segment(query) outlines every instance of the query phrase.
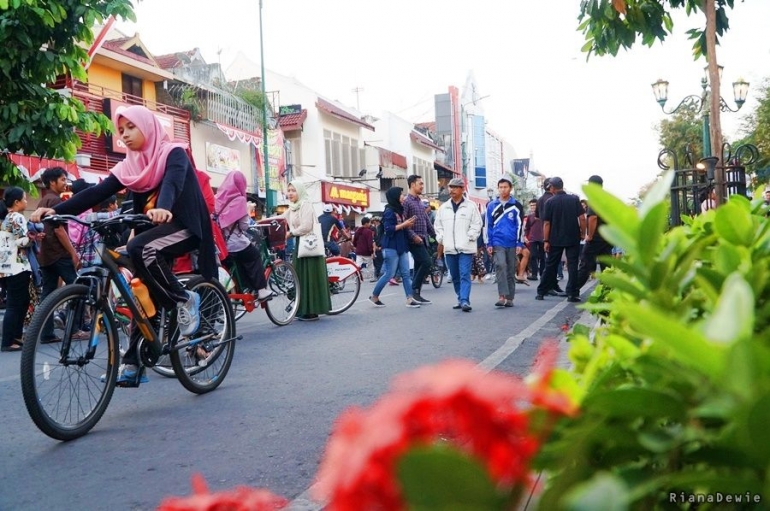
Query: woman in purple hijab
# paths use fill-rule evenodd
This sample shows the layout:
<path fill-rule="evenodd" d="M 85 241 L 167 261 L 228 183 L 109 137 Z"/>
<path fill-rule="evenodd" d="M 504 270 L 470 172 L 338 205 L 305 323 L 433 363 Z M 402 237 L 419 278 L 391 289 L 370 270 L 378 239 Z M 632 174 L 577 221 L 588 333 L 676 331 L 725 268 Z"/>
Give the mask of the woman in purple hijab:
<path fill-rule="evenodd" d="M 246 179 L 240 171 L 232 171 L 227 175 L 217 191 L 216 197 L 215 210 L 226 241 L 229 254 L 225 264 L 236 264 L 241 279 L 242 285 L 253 293 L 256 292 L 257 300 L 261 302 L 272 298 L 274 294 L 267 286 L 264 269 L 259 250 L 252 245 L 249 237 L 245 234 L 249 227 L 249 219 L 246 195 Z"/>

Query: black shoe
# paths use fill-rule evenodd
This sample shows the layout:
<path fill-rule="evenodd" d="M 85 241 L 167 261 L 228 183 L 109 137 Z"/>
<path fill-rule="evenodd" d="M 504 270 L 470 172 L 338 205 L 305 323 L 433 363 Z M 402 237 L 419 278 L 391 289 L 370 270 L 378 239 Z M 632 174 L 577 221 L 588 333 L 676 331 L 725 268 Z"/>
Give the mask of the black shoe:
<path fill-rule="evenodd" d="M 554 290 L 558 293 L 564 293 L 564 291 L 560 286 L 556 285 L 554 288 Z"/>
<path fill-rule="evenodd" d="M 550 291 L 546 292 L 546 295 L 551 296 L 558 296 L 558 293 L 554 290 L 548 290 Z"/>
<path fill-rule="evenodd" d="M 432 301 L 428 300 L 424 298 L 419 294 L 415 293 L 413 296 L 413 300 L 421 304 L 427 305 L 428 304 L 432 304 Z"/>
<path fill-rule="evenodd" d="M 528 276 L 527 279 L 531 281 L 537 281 L 538 279 L 538 277 L 534 276 Z"/>
<path fill-rule="evenodd" d="M 575 296 L 572 296 L 567 298 L 567 301 L 570 302 L 574 303 L 578 303 L 582 301 L 579 297 Z"/>
<path fill-rule="evenodd" d="M 461 309 L 465 312 L 470 312 L 472 309 L 471 305 L 469 303 L 465 302 L 463 304 L 462 302 Z"/>
<path fill-rule="evenodd" d="M 498 308 L 502 308 L 506 306 L 506 300 L 499 300 L 495 303 L 495 307 Z"/>
<path fill-rule="evenodd" d="M 536 300 L 540 300 L 540 301 L 544 300 L 544 296 L 539 294 L 535 297 Z"/>
<path fill-rule="evenodd" d="M 457 304 L 451 308 L 454 310 L 460 310 L 462 308 L 461 304 L 457 303 L 459 304 Z"/>

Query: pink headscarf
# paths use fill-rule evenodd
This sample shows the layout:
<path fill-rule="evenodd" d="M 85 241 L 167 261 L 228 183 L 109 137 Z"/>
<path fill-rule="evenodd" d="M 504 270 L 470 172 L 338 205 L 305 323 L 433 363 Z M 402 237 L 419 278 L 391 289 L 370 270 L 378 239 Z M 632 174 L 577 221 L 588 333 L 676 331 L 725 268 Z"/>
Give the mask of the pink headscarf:
<path fill-rule="evenodd" d="M 246 180 L 244 175 L 238 171 L 232 171 L 226 175 L 222 183 L 217 190 L 216 199 L 215 211 L 219 216 L 220 225 L 224 228 L 228 227 L 241 219 L 248 214 L 248 209 L 246 197 Z"/>
<path fill-rule="evenodd" d="M 133 123 L 141 131 L 145 138 L 145 142 L 142 148 L 137 151 L 129 150 L 124 161 L 120 162 L 110 170 L 127 189 L 136 192 L 146 192 L 154 189 L 161 183 L 165 170 L 166 162 L 170 151 L 178 147 L 186 149 L 188 144 L 180 143 L 173 143 L 163 128 L 160 122 L 150 110 L 143 106 L 136 105 L 128 107 L 118 107 L 113 117 L 113 121 L 117 129 L 119 117 L 124 117 Z"/>

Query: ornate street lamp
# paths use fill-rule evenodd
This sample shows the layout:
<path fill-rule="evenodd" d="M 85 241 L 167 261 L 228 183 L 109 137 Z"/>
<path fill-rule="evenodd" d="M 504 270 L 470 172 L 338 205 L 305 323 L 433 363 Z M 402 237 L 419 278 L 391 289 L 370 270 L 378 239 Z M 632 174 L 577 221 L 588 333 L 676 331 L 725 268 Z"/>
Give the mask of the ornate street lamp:
<path fill-rule="evenodd" d="M 709 129 L 709 99 L 711 91 L 708 82 L 708 69 L 706 66 L 701 83 L 702 91 L 700 95 L 687 95 L 673 110 L 665 111 L 665 105 L 668 99 L 668 88 L 669 82 L 661 79 L 652 84 L 653 93 L 656 100 L 665 114 L 669 115 L 674 114 L 684 107 L 692 109 L 695 113 L 701 113 L 703 121 L 703 151 L 705 157 L 711 156 L 711 145 Z M 738 112 L 745 102 L 750 84 L 741 78 L 733 83 L 734 100 L 737 108 L 732 109 L 720 95 L 720 112 Z M 718 66 L 721 81 L 723 66 Z"/>

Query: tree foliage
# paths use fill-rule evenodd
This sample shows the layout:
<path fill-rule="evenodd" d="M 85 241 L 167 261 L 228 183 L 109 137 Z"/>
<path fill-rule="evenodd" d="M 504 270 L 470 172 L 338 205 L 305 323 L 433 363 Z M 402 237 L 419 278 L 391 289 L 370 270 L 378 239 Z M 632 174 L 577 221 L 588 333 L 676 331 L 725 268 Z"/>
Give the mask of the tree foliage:
<path fill-rule="evenodd" d="M 677 156 L 680 167 L 684 165 L 684 156 L 688 148 L 692 151 L 695 161 L 704 155 L 703 142 L 702 121 L 699 113 L 693 109 L 687 108 L 681 108 L 672 116 L 661 121 L 657 127 L 659 135 L 659 141 L 661 148 L 665 148 L 673 150 Z"/>
<path fill-rule="evenodd" d="M 0 73 L 0 150 L 10 153 L 21 151 L 25 154 L 72 161 L 81 143 L 74 129 L 97 134 L 112 128 L 110 121 L 105 115 L 89 112 L 81 102 L 64 91 L 58 91 L 47 86 L 56 81 L 57 77 L 68 73 L 76 80 L 85 81 L 87 77 L 84 66 L 87 61 L 87 51 L 94 38 L 92 27 L 112 15 L 126 19 L 134 19 L 131 1 L 124 0 L 0 0 Z M 31 186 L 8 157 L 0 157 L 0 182 L 22 186 L 29 190 Z"/>
<path fill-rule="evenodd" d="M 664 41 L 668 34 L 672 33 L 674 26 L 670 11 L 674 9 L 683 8 L 688 16 L 694 13 L 703 13 L 703 0 L 582 0 L 579 18 L 579 29 L 585 34 L 586 42 L 582 49 L 590 55 L 595 54 L 600 56 L 608 54 L 615 56 L 621 48 L 630 49 L 638 39 L 646 46 L 652 46 L 656 40 Z M 733 8 L 734 0 L 716 0 L 716 33 L 719 38 L 730 28 L 726 10 Z M 707 54 L 705 28 L 692 28 L 687 31 L 690 38 L 694 40 L 693 53 L 696 59 Z"/>
<path fill-rule="evenodd" d="M 747 115 L 744 119 L 743 130 L 746 136 L 740 143 L 750 143 L 756 146 L 759 151 L 759 159 L 755 165 L 758 174 L 757 178 L 760 183 L 766 183 L 770 182 L 770 78 L 766 78 L 757 90 L 758 105 L 754 111 Z"/>

